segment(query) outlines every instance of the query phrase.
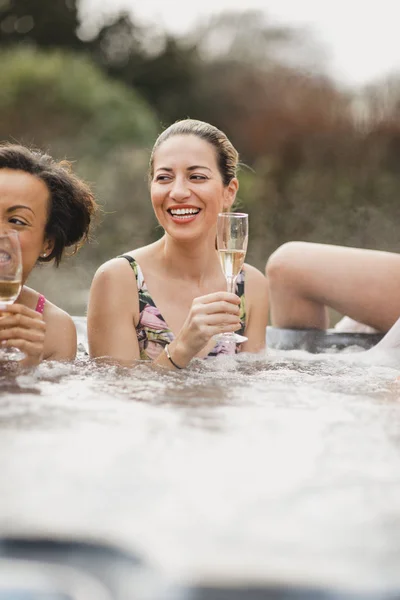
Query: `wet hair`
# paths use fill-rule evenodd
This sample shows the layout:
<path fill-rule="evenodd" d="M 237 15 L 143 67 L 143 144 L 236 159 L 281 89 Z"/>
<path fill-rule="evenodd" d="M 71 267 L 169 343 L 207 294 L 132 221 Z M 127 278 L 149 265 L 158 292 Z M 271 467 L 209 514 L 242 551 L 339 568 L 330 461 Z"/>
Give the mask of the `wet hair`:
<path fill-rule="evenodd" d="M 76 175 L 72 171 L 72 164 L 67 161 L 56 162 L 51 156 L 36 149 L 30 149 L 19 144 L 0 144 L 0 169 L 8 169 L 19 170 L 30 174 L 43 181 L 49 191 L 49 205 L 48 216 L 45 231 L 45 239 L 53 240 L 54 246 L 50 254 L 46 257 L 39 257 L 38 262 L 49 262 L 54 259 L 56 266 L 58 266 L 67 247 L 73 247 L 72 253 L 76 253 L 89 237 L 91 223 L 98 207 L 90 187 Z"/>
<path fill-rule="evenodd" d="M 185 119 L 176 122 L 171 125 L 160 134 L 155 143 L 150 157 L 149 170 L 149 184 L 154 177 L 154 156 L 156 151 L 160 146 L 164 142 L 171 137 L 179 135 L 194 135 L 204 140 L 214 147 L 216 153 L 218 168 L 222 178 L 225 188 L 237 174 L 239 155 L 233 145 L 224 133 L 216 127 L 208 123 L 202 121 L 190 119 Z"/>

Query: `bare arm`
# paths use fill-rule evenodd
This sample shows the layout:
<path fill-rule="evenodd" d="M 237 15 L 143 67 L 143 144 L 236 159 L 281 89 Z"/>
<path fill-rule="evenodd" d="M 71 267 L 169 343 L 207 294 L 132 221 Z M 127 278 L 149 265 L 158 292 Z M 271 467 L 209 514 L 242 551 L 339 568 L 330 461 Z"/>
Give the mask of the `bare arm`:
<path fill-rule="evenodd" d="M 135 321 L 138 317 L 138 293 L 135 276 L 130 266 L 126 260 L 117 258 L 111 260 L 99 267 L 92 281 L 89 297 L 87 322 L 88 332 L 89 353 L 92 358 L 109 357 L 118 362 L 129 363 L 140 358 L 139 349 L 135 327 Z"/>
<path fill-rule="evenodd" d="M 245 334 L 248 339 L 242 346 L 242 351 L 255 353 L 259 352 L 265 348 L 266 334 L 266 329 L 268 322 L 268 283 L 264 275 L 258 269 L 246 264 L 245 271 L 246 278 L 245 283 L 246 319 L 247 320 Z"/>
<path fill-rule="evenodd" d="M 46 334 L 44 352 L 44 359 L 48 360 L 65 361 L 70 361 L 76 359 L 77 345 L 77 337 L 75 324 L 69 314 L 54 306 L 50 306 L 46 302 L 45 312 L 46 328 Z M 48 316 L 46 313 L 52 313 Z"/>

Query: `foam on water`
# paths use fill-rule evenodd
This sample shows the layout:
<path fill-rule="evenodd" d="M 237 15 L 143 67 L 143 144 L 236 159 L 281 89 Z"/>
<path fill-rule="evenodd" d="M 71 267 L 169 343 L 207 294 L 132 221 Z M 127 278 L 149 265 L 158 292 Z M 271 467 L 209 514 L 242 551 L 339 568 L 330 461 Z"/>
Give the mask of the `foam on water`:
<path fill-rule="evenodd" d="M 174 576 L 201 580 L 298 581 L 386 588 L 400 585 L 400 381 L 400 362 L 396 356 L 363 352 L 334 355 L 314 355 L 295 351 L 255 356 L 244 355 L 195 362 L 187 372 L 165 372 L 142 363 L 130 368 L 98 365 L 83 356 L 72 365 L 42 364 L 33 374 L 20 376 L 11 382 L 9 374 L 0 378 L 3 393 L 0 397 L 0 526 L 2 531 L 76 535 L 107 540 L 129 547 Z"/>

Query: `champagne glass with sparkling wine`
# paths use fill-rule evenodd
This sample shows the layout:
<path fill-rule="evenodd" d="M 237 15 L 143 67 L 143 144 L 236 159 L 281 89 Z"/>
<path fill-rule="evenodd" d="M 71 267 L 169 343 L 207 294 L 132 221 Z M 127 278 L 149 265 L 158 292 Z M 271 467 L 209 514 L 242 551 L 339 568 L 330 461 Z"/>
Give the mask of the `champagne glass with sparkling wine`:
<path fill-rule="evenodd" d="M 248 244 L 248 215 L 244 213 L 231 213 L 227 212 L 218 214 L 217 227 L 217 248 L 219 255 L 222 268 L 227 281 L 227 291 L 235 294 L 235 286 L 237 278 L 243 266 Z M 235 343 L 239 343 L 247 341 L 247 337 L 234 333 L 229 332 L 217 336 L 218 340 L 230 341 Z"/>
<path fill-rule="evenodd" d="M 13 230 L 8 231 L 0 231 L 0 302 L 8 305 L 13 303 L 17 298 L 20 292 L 22 284 L 22 259 L 18 233 Z M 22 360 L 26 355 L 18 349 L 10 347 L 11 348 L 0 348 L 0 360 L 13 360 L 15 361 Z M 1 318 L 0 320 L 0 328 L 1 326 Z"/>

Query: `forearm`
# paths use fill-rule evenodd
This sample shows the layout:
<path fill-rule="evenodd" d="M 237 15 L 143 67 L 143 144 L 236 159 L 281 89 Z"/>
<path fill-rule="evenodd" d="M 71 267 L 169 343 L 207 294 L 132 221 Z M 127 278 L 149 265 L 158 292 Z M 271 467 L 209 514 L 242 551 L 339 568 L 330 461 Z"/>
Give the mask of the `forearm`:
<path fill-rule="evenodd" d="M 178 371 L 187 367 L 194 355 L 177 339 L 165 346 L 163 350 L 157 358 L 155 359 L 154 364 L 172 370 Z"/>

